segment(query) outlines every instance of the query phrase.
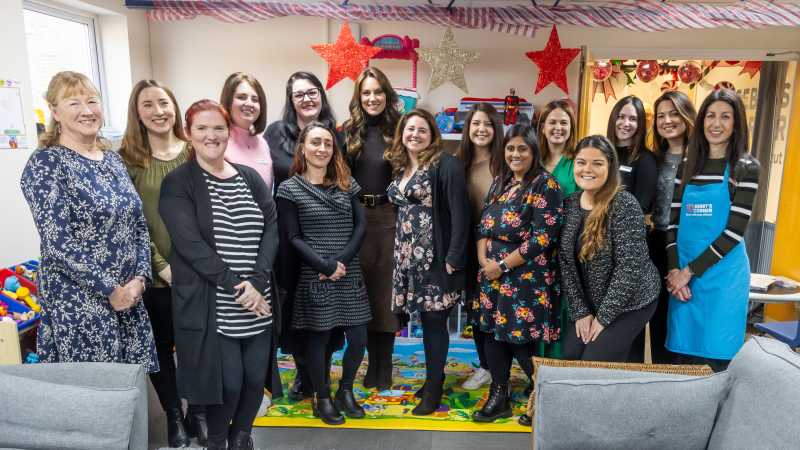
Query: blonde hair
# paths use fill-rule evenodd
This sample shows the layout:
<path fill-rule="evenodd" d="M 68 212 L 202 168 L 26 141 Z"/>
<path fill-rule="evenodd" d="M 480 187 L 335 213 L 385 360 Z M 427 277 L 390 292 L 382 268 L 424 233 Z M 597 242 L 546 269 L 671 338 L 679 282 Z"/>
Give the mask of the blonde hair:
<path fill-rule="evenodd" d="M 45 96 L 45 100 L 51 109 L 55 108 L 59 102 L 68 97 L 80 94 L 85 94 L 94 95 L 100 97 L 99 92 L 92 83 L 90 79 L 81 73 L 70 71 L 62 71 L 53 76 L 49 84 Z M 44 148 L 59 144 L 61 136 L 61 127 L 52 114 L 45 130 L 39 139 L 39 148 Z M 96 143 L 98 148 L 103 151 L 110 149 L 110 143 L 99 135 L 96 138 Z"/>

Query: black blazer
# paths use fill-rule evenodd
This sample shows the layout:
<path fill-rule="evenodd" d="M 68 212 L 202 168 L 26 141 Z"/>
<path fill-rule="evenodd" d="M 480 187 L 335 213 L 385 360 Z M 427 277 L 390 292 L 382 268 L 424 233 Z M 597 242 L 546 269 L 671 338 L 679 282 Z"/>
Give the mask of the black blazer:
<path fill-rule="evenodd" d="M 439 283 L 443 288 L 445 293 L 465 289 L 466 280 L 465 273 L 469 232 L 471 221 L 470 208 L 464 168 L 460 160 L 443 151 L 438 162 L 431 167 L 430 175 L 433 192 L 432 197 L 434 245 L 434 265 L 431 269 L 430 275 L 433 281 Z M 448 274 L 445 266 L 448 262 L 456 271 L 452 274 Z"/>
<path fill-rule="evenodd" d="M 222 404 L 222 369 L 216 324 L 216 287 L 220 286 L 232 293 L 241 280 L 216 253 L 212 227 L 213 223 L 209 194 L 202 170 L 195 160 L 190 160 L 176 168 L 165 177 L 161 187 L 159 211 L 172 240 L 172 249 L 169 259 L 173 278 L 172 293 L 173 322 L 178 363 L 177 376 L 179 394 L 191 404 Z M 233 164 L 246 182 L 263 213 L 265 226 L 255 267 L 255 273 L 249 280 L 259 292 L 263 292 L 272 276 L 272 268 L 278 246 L 277 214 L 274 201 L 266 185 L 256 171 L 246 166 Z M 275 295 L 272 302 L 273 314 L 273 332 L 280 329 L 280 301 Z M 272 358 L 274 374 L 268 374 L 268 385 L 277 373 L 276 359 Z M 266 358 L 271 349 L 264 349 Z M 275 343 L 273 338 L 273 357 Z"/>

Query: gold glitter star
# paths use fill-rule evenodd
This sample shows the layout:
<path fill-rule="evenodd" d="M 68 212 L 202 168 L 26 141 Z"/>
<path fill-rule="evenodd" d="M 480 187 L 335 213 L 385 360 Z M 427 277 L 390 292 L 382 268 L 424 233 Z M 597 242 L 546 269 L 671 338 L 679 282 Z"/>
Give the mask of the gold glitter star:
<path fill-rule="evenodd" d="M 464 72 L 465 66 L 477 60 L 479 56 L 479 52 L 460 48 L 456 46 L 452 30 L 449 27 L 446 31 L 438 48 L 427 48 L 418 50 L 420 57 L 432 68 L 432 72 L 429 91 L 437 88 L 447 81 L 451 82 L 467 94 L 468 92 Z"/>

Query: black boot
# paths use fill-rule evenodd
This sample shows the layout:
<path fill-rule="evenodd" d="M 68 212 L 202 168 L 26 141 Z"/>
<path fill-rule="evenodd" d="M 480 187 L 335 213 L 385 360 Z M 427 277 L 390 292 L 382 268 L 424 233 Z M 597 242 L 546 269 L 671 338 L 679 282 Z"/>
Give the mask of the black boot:
<path fill-rule="evenodd" d="M 179 406 L 165 411 L 167 421 L 168 445 L 175 448 L 186 447 L 190 446 L 190 439 L 185 427 L 183 413 Z"/>
<path fill-rule="evenodd" d="M 521 414 L 518 420 L 518 424 L 527 427 L 531 427 L 532 425 L 532 418 L 526 413 L 522 414 Z"/>
<path fill-rule="evenodd" d="M 337 410 L 344 413 L 349 418 L 365 418 L 365 411 L 357 402 L 354 396 L 352 389 L 342 389 L 340 388 L 335 395 L 334 404 Z"/>
<path fill-rule="evenodd" d="M 205 409 L 190 405 L 186 418 L 186 427 L 188 435 L 191 437 L 197 438 L 198 445 L 205 446 L 208 442 L 208 432 Z"/>
<path fill-rule="evenodd" d="M 485 422 L 483 423 L 493 422 L 500 418 L 510 418 L 513 414 L 511 407 L 509 392 L 507 384 L 498 384 L 492 383 L 490 388 L 489 397 L 481 409 L 473 414 L 473 420 L 476 422 Z"/>
<path fill-rule="evenodd" d="M 370 389 L 377 386 L 378 362 L 378 347 L 379 333 L 368 332 L 367 347 L 368 364 L 366 373 L 363 380 L 363 387 Z"/>
<path fill-rule="evenodd" d="M 385 390 L 390 389 L 393 385 L 393 359 L 392 359 L 394 344 L 394 333 L 382 333 L 379 342 L 380 347 L 377 357 L 378 370 L 376 383 L 379 390 Z"/>
<path fill-rule="evenodd" d="M 429 415 L 435 412 L 440 406 L 443 393 L 442 383 L 435 383 L 426 382 L 421 400 L 416 407 L 412 411 L 412 415 L 419 416 Z"/>
<path fill-rule="evenodd" d="M 423 385 L 415 392 L 414 397 L 417 398 L 422 398 L 425 390 L 428 383 L 427 382 L 427 381 L 423 383 Z M 444 383 L 444 379 L 443 377 L 441 385 L 443 391 L 444 389 L 443 387 Z"/>
<path fill-rule="evenodd" d="M 239 431 L 235 436 L 229 439 L 228 449 L 233 450 L 254 450 L 253 442 L 250 433 L 243 431 Z"/>
<path fill-rule="evenodd" d="M 207 450 L 225 450 L 228 448 L 226 440 L 224 438 L 220 440 L 208 440 L 207 445 L 205 445 Z"/>
<path fill-rule="evenodd" d="M 291 400 L 297 402 L 304 400 L 304 399 L 313 397 L 313 391 L 311 382 L 304 364 L 296 364 L 296 373 L 295 378 L 289 390 L 288 397 Z"/>
<path fill-rule="evenodd" d="M 335 407 L 333 402 L 330 398 L 329 395 L 323 398 L 315 394 L 313 404 L 313 416 L 321 419 L 325 423 L 329 425 L 340 425 L 345 423 L 345 419 Z"/>

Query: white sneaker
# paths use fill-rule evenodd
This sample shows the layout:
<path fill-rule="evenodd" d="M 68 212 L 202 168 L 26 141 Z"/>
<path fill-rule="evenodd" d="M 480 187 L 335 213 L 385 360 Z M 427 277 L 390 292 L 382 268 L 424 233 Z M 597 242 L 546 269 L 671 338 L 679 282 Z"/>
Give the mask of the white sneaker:
<path fill-rule="evenodd" d="M 466 390 L 476 390 L 485 385 L 490 384 L 492 380 L 491 375 L 489 371 L 479 367 L 478 369 L 474 371 L 470 377 L 462 384 L 462 388 Z"/>
<path fill-rule="evenodd" d="M 267 396 L 266 390 L 261 403 L 261 404 L 255 417 L 259 417 L 266 416 L 268 408 L 271 406 L 271 399 L 268 394 Z"/>

